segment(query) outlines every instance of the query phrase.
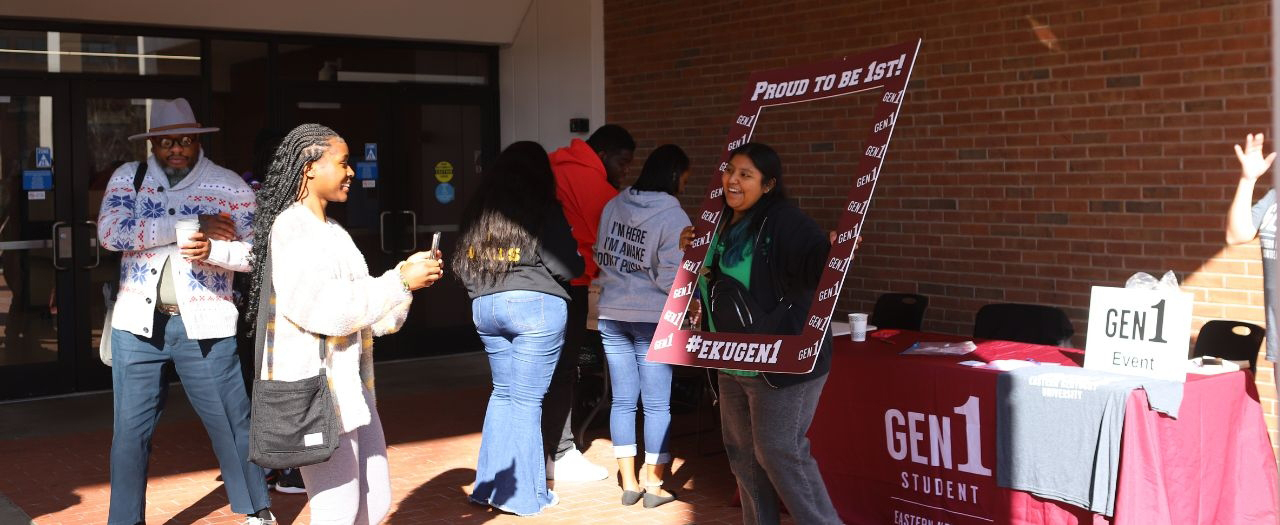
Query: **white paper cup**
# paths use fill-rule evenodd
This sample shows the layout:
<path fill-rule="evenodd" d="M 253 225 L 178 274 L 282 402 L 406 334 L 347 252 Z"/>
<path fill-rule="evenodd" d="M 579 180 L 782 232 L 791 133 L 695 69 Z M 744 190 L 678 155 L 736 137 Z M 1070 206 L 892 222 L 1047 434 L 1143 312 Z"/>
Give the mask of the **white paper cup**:
<path fill-rule="evenodd" d="M 194 218 L 184 218 L 176 221 L 175 226 L 176 240 L 179 250 L 185 244 L 189 242 L 191 237 L 200 230 L 199 220 Z"/>
<path fill-rule="evenodd" d="M 866 340 L 868 315 L 864 313 L 850 313 L 848 317 L 849 318 L 850 332 L 851 339 L 856 342 L 862 342 Z"/>

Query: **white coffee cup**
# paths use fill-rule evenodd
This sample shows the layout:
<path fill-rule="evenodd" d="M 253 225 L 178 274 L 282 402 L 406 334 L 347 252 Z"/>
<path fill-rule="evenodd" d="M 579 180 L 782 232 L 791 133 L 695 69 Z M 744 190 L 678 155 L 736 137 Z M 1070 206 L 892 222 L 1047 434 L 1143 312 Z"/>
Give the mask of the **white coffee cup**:
<path fill-rule="evenodd" d="M 848 316 L 850 328 L 850 335 L 852 340 L 856 342 L 862 342 L 866 340 L 868 315 L 864 313 L 850 313 Z"/>
<path fill-rule="evenodd" d="M 189 242 L 191 237 L 200 230 L 200 225 L 199 220 L 195 218 L 178 219 L 175 223 L 176 242 L 180 250 L 184 244 Z"/>

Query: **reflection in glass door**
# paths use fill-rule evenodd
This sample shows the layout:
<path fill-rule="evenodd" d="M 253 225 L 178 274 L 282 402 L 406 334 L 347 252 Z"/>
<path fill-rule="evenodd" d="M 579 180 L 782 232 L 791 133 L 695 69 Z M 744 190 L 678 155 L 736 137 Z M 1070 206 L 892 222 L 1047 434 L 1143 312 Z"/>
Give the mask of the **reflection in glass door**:
<path fill-rule="evenodd" d="M 195 90 L 184 84 L 158 86 L 146 84 L 49 80 L 45 81 L 6 81 L 0 89 L 0 400 L 110 388 L 110 369 L 99 362 L 97 349 L 101 337 L 105 310 L 103 285 L 118 278 L 118 256 L 97 246 L 95 223 L 105 187 L 113 171 L 123 163 L 147 158 L 146 143 L 126 138 L 147 128 L 151 102 L 145 95 L 171 97 Z"/>
<path fill-rule="evenodd" d="M 364 144 L 373 144 L 377 154 L 377 164 L 383 181 L 374 180 L 372 184 L 363 184 L 359 181 L 354 181 L 345 204 L 328 206 L 327 213 L 346 228 L 357 246 L 366 257 L 370 271 L 376 274 L 396 263 L 383 257 L 390 252 L 379 231 L 385 223 L 380 201 L 389 191 L 380 184 L 395 173 L 394 162 L 395 151 L 386 138 L 383 107 L 377 96 L 344 99 L 331 97 L 302 99 L 291 103 L 293 116 L 285 130 L 291 129 L 298 124 L 309 122 L 319 123 L 331 128 L 346 140 L 350 151 L 350 162 L 354 170 L 364 161 Z"/>
<path fill-rule="evenodd" d="M 447 260 L 452 257 L 463 212 L 480 180 L 485 155 L 485 109 L 480 103 L 463 103 L 403 104 L 397 115 L 397 136 L 402 138 L 409 157 L 407 168 L 398 183 L 403 190 L 395 193 L 402 197 L 393 203 L 406 212 L 403 216 L 415 218 L 409 230 L 416 235 L 418 249 L 427 249 L 433 232 L 442 232 L 441 248 Z M 472 349 L 478 343 L 471 317 L 470 300 L 459 280 L 447 277 L 422 294 L 422 306 L 414 305 L 401 333 L 388 338 L 407 347 L 407 357 L 456 352 Z M 435 345 L 424 345 L 421 341 L 434 341 Z"/>
<path fill-rule="evenodd" d="M 0 367 L 57 362 L 59 357 L 58 330 L 56 325 L 55 272 L 52 236 L 55 220 L 53 181 L 53 160 L 56 154 L 69 153 L 54 148 L 54 96 L 25 96 L 0 94 L 0 334 Z M 67 231 L 59 229 L 59 234 L 66 236 Z"/>

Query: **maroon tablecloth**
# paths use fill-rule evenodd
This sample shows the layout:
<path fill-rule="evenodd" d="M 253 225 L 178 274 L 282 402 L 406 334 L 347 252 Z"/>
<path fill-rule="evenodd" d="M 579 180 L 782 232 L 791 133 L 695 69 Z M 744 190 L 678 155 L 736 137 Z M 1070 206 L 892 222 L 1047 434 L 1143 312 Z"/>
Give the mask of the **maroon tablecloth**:
<path fill-rule="evenodd" d="M 997 371 L 957 365 L 965 358 L 897 355 L 913 342 L 957 340 L 954 336 L 902 332 L 890 338 L 858 343 L 837 337 L 831 372 L 808 437 L 840 516 L 849 524 L 1076 524 L 1083 523 L 1150 524 L 1155 523 L 1252 524 L 1277 522 L 1276 464 L 1252 379 L 1245 371 L 1213 376 L 1189 375 L 1178 420 L 1148 410 L 1144 391 L 1136 390 L 1129 398 L 1124 430 L 1115 520 L 1070 505 L 995 486 L 996 455 L 995 395 Z M 1079 350 L 989 340 L 966 359 L 1026 359 L 1075 367 L 1084 359 Z"/>

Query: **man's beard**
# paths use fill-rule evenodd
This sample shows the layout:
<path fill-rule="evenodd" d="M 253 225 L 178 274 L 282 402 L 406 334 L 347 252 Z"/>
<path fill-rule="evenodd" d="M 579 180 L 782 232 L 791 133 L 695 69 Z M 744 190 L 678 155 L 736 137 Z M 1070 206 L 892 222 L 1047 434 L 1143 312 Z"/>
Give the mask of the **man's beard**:
<path fill-rule="evenodd" d="M 192 171 L 191 167 L 178 168 L 167 166 L 162 168 L 167 177 L 180 180 L 186 176 Z"/>

